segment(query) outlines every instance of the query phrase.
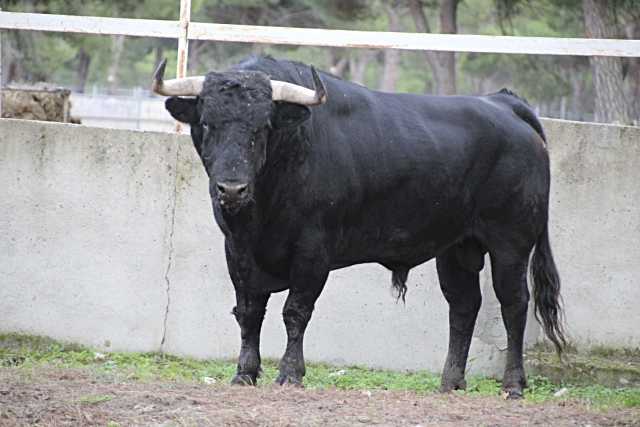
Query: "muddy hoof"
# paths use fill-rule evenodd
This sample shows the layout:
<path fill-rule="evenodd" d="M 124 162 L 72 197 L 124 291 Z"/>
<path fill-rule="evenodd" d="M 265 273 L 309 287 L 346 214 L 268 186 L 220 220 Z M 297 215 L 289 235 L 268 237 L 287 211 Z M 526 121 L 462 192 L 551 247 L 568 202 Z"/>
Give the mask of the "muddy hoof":
<path fill-rule="evenodd" d="M 466 382 L 463 378 L 462 380 L 454 381 L 447 381 L 443 382 L 440 388 L 440 392 L 442 393 L 446 393 L 457 390 L 466 390 L 466 386 L 467 386 Z"/>
<path fill-rule="evenodd" d="M 522 390 L 514 389 L 506 389 L 508 390 L 503 390 L 503 394 L 502 395 L 505 400 L 518 400 L 523 399 L 523 392 Z"/>
<path fill-rule="evenodd" d="M 303 387 L 302 377 L 298 377 L 290 375 L 285 375 L 281 374 L 276 378 L 275 383 L 281 385 L 289 385 L 299 387 Z"/>
<path fill-rule="evenodd" d="M 233 385 L 250 386 L 255 386 L 257 382 L 257 375 L 247 374 L 236 374 L 232 380 L 231 379 L 231 384 Z"/>

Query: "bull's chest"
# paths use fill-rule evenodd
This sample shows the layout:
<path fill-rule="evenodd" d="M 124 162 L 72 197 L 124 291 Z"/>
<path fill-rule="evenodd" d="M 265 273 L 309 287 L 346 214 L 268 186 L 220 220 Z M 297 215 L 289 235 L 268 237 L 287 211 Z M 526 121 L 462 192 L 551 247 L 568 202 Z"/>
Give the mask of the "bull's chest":
<path fill-rule="evenodd" d="M 290 239 L 286 229 L 278 228 L 272 228 L 261 231 L 254 243 L 253 252 L 257 265 L 266 272 L 285 281 L 289 276 L 291 252 L 290 245 Z"/>

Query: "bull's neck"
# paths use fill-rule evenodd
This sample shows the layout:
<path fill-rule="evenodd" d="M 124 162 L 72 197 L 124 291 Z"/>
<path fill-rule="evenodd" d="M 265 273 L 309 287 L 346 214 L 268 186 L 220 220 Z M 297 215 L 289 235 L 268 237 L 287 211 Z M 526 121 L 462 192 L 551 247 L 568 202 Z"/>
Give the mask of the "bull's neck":
<path fill-rule="evenodd" d="M 268 141 L 267 158 L 263 168 L 256 178 L 256 192 L 255 196 L 257 207 L 261 212 L 267 213 L 275 206 L 281 206 L 290 200 L 289 196 L 303 183 L 305 176 L 305 168 L 309 147 L 306 128 L 302 127 L 287 131 L 273 131 Z"/>

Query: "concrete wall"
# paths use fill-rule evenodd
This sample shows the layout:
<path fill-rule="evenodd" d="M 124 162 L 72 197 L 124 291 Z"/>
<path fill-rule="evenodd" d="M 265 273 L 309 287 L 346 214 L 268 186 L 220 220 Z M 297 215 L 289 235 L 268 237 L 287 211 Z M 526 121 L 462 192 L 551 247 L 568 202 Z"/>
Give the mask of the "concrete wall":
<path fill-rule="evenodd" d="M 552 179 L 551 216 L 552 245 L 563 281 L 563 295 L 569 332 L 573 340 L 583 346 L 600 345 L 634 347 L 640 347 L 640 128 L 578 123 L 546 119 L 543 124 L 550 142 Z"/>
<path fill-rule="evenodd" d="M 109 349 L 150 351 L 157 350 L 199 357 L 235 357 L 239 348 L 239 330 L 230 312 L 235 300 L 224 262 L 222 238 L 212 217 L 206 177 L 187 136 L 91 128 L 82 126 L 1 120 L 0 133 L 0 331 L 18 331 L 40 334 Z M 581 344 L 639 346 L 640 255 L 640 129 L 545 120 L 551 148 L 553 171 L 551 224 L 553 244 L 563 279 L 569 333 Z M 317 307 L 305 340 L 306 359 L 401 369 L 440 370 L 446 353 L 447 307 L 438 287 L 433 261 L 411 271 L 407 305 L 396 304 L 390 293 L 390 273 L 378 265 L 361 265 L 333 272 Z M 472 346 L 471 371 L 493 374 L 501 372 L 506 340 L 497 303 L 491 287 L 489 271 L 482 272 L 484 301 Z M 280 314 L 286 292 L 270 298 L 263 336 L 263 356 L 278 357 L 284 352 L 285 336 Z M 528 343 L 539 338 L 539 326 L 530 320 L 527 335 Z"/>

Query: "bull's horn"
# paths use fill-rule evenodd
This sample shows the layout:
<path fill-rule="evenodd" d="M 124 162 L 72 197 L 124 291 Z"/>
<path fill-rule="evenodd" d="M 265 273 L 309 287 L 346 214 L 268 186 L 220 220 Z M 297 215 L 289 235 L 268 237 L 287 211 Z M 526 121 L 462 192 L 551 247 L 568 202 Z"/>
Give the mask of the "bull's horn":
<path fill-rule="evenodd" d="M 275 101 L 284 101 L 303 105 L 312 106 L 325 103 L 327 99 L 326 89 L 314 67 L 311 67 L 315 90 L 311 90 L 305 87 L 283 81 L 271 80 L 272 94 L 272 99 Z"/>
<path fill-rule="evenodd" d="M 152 85 L 152 91 L 155 93 L 166 96 L 198 96 L 202 90 L 205 77 L 203 76 L 197 76 L 167 80 L 163 79 L 167 61 L 166 57 L 158 66 L 154 74 L 154 77 Z"/>

